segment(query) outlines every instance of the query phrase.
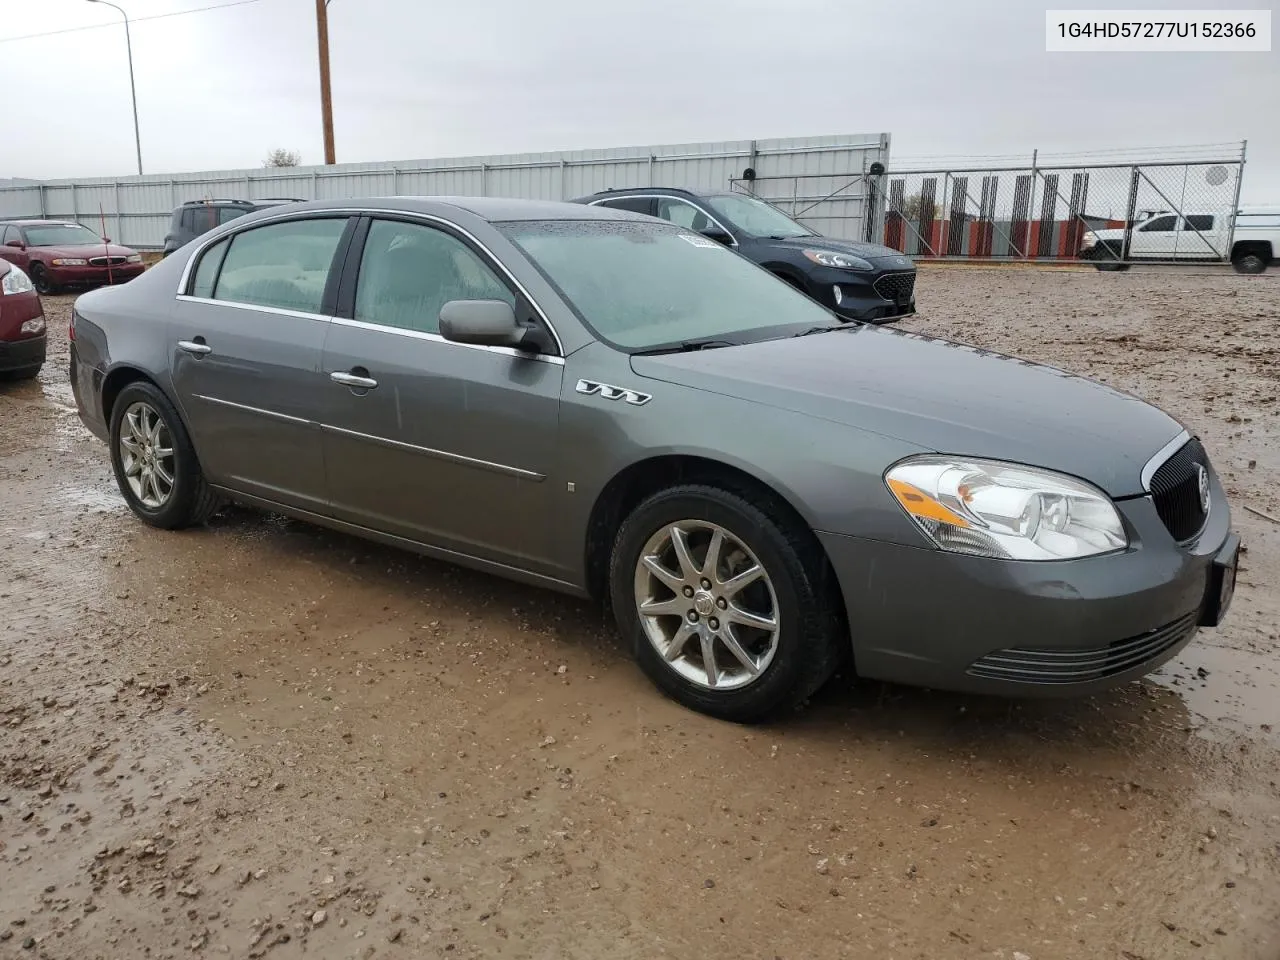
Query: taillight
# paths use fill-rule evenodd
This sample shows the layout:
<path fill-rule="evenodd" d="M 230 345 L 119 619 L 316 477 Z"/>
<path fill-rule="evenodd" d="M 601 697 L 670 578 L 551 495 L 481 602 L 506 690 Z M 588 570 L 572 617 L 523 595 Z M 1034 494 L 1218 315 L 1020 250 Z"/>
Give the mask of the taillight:
<path fill-rule="evenodd" d="M 68 329 L 68 338 L 71 342 L 75 340 L 75 326 L 77 315 L 76 311 L 73 308 Z"/>

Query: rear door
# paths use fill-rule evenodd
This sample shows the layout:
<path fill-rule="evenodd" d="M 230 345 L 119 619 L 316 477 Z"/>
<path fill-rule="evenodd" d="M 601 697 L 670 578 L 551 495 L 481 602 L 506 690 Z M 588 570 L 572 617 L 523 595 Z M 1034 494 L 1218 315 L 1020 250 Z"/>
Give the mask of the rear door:
<path fill-rule="evenodd" d="M 19 228 L 11 225 L 0 227 L 0 257 L 17 266 L 26 270 L 29 265 L 30 257 L 25 249 L 21 250 L 11 244 L 15 242 L 21 242 L 23 238 Z"/>
<path fill-rule="evenodd" d="M 329 378 L 324 406 L 324 451 L 334 515 L 350 522 L 464 554 L 542 572 L 550 571 L 555 539 L 549 476 L 554 467 L 563 358 L 525 354 L 506 348 L 449 343 L 438 334 L 438 315 L 443 304 L 454 299 L 500 299 L 512 304 L 521 320 L 538 322 L 535 312 L 494 261 L 471 240 L 447 224 L 377 217 L 367 222 L 367 236 L 352 247 L 341 299 L 340 316 L 329 325 L 322 366 Z"/>
<path fill-rule="evenodd" d="M 1182 258 L 1209 259 L 1219 260 L 1226 259 L 1226 223 L 1229 218 L 1224 215 L 1198 214 L 1188 214 L 1183 218 L 1180 233 L 1177 240 L 1177 257 Z"/>
<path fill-rule="evenodd" d="M 175 387 L 204 470 L 213 483 L 274 502 L 317 511 L 326 503 L 324 463 L 317 413 L 329 386 L 321 371 L 321 355 L 337 283 L 337 269 L 354 221 L 345 216 L 312 216 L 258 226 L 238 232 L 203 251 L 194 265 L 188 288 L 177 299 L 170 332 L 171 368 Z"/>

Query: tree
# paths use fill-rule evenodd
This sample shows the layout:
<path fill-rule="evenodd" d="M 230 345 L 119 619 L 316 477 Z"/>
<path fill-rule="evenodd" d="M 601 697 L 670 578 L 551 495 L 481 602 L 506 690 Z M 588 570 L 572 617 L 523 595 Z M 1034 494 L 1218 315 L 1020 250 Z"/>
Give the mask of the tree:
<path fill-rule="evenodd" d="M 268 154 L 263 163 L 264 167 L 271 168 L 295 167 L 300 164 L 301 158 L 300 153 L 282 148 L 274 148 Z"/>

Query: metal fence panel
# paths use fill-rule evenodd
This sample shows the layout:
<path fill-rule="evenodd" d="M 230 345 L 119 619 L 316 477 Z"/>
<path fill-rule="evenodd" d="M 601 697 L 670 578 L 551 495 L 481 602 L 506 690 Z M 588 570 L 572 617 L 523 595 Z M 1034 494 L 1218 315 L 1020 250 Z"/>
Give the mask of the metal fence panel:
<path fill-rule="evenodd" d="M 395 162 L 273 169 L 232 170 L 206 173 L 51 181 L 0 188 L 0 218 L 46 217 L 75 220 L 107 233 L 120 242 L 143 249 L 160 247 L 174 207 L 186 201 L 216 198 L 262 199 L 272 197 L 336 199 L 365 196 L 410 195 L 498 196 L 537 199 L 570 199 L 612 187 L 663 185 L 702 191 L 723 190 L 749 166 L 766 176 L 825 174 L 842 181 L 849 179 L 840 171 L 867 169 L 872 162 L 888 163 L 888 134 L 852 135 L 766 140 L 745 140 Z M 817 211 L 834 230 L 863 230 L 861 193 L 844 198 L 859 201 Z"/>

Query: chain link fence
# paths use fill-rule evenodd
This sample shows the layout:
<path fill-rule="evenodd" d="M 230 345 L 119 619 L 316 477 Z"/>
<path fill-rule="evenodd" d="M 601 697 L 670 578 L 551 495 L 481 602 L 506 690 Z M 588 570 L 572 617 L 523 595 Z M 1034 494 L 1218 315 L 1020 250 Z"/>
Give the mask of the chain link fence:
<path fill-rule="evenodd" d="M 1105 269 L 1133 263 L 1225 262 L 1229 260 L 1245 160 L 1245 143 L 1232 154 L 1134 162 L 1040 163 L 1017 165 L 964 166 L 884 172 L 868 169 L 851 173 L 732 180 L 732 187 L 770 202 L 819 233 L 880 243 L 920 259 L 957 260 L 1094 262 Z"/>

